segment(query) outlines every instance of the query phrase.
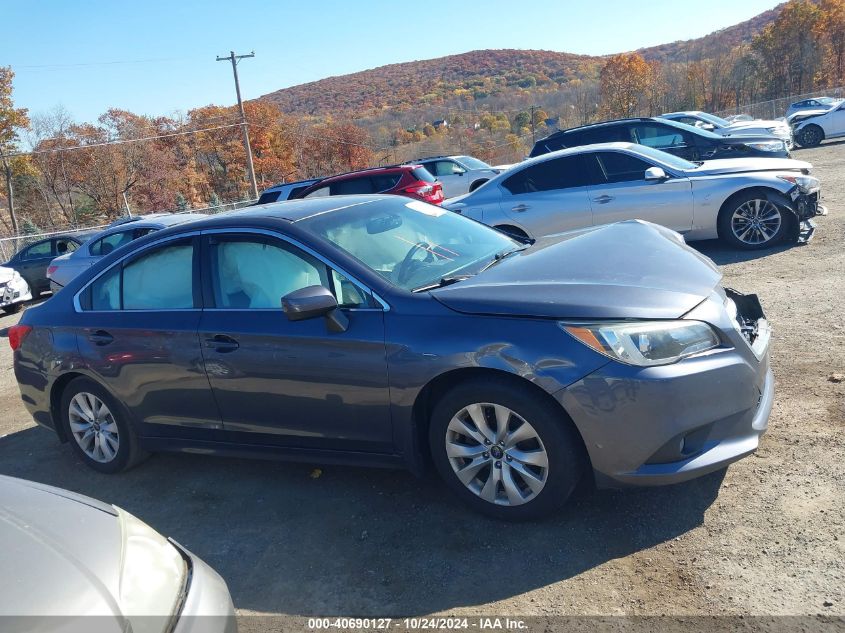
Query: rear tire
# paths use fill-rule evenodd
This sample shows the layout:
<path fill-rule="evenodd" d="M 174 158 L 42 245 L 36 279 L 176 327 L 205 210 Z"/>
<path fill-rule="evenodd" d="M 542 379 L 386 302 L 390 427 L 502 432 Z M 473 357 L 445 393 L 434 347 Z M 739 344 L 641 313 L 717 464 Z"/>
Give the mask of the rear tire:
<path fill-rule="evenodd" d="M 736 248 L 744 250 L 757 250 L 771 247 L 782 241 L 786 234 L 791 220 L 783 207 L 768 199 L 765 193 L 760 191 L 750 191 L 728 200 L 719 213 L 718 222 L 718 233 L 721 239 Z"/>
<path fill-rule="evenodd" d="M 70 443 L 76 453 L 89 467 L 100 472 L 111 474 L 130 469 L 149 455 L 140 448 L 137 437 L 118 402 L 98 383 L 86 377 L 78 377 L 69 382 L 62 393 L 61 406 L 62 423 Z"/>
<path fill-rule="evenodd" d="M 23 303 L 16 303 L 18 304 L 13 304 L 2 308 L 5 313 L 10 315 L 15 314 L 21 311 L 23 307 Z"/>
<path fill-rule="evenodd" d="M 535 519 L 553 513 L 565 503 L 583 474 L 585 462 L 582 442 L 574 427 L 557 405 L 510 380 L 495 378 L 469 381 L 458 385 L 445 394 L 434 407 L 429 428 L 429 443 L 434 464 L 447 486 L 471 509 L 495 518 L 514 521 Z"/>
<path fill-rule="evenodd" d="M 801 133 L 794 139 L 803 147 L 808 148 L 817 146 L 823 141 L 825 136 L 822 128 L 817 125 L 813 124 L 807 126 L 801 130 Z"/>

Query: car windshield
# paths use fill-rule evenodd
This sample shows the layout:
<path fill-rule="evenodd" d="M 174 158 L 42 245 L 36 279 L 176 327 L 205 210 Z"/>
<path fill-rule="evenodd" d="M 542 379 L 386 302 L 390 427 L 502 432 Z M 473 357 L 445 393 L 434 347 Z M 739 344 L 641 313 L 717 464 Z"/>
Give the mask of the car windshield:
<path fill-rule="evenodd" d="M 469 156 L 461 156 L 457 158 L 463 165 L 470 169 L 491 169 L 490 165 L 476 158 Z"/>
<path fill-rule="evenodd" d="M 453 281 L 455 276 L 474 274 L 511 251 L 520 250 L 524 245 L 489 227 L 447 210 L 419 201 L 398 198 L 371 201 L 320 214 L 298 221 L 298 225 L 325 239 L 352 256 L 393 284 L 407 290 L 417 290 Z"/>
<path fill-rule="evenodd" d="M 707 113 L 701 112 L 696 115 L 700 118 L 708 122 L 713 124 L 718 127 L 726 127 L 730 125 L 730 122 L 720 117 Z"/>
<path fill-rule="evenodd" d="M 640 154 L 673 169 L 684 170 L 689 170 L 697 168 L 696 164 L 664 151 L 642 145 L 638 145 L 635 150 Z"/>

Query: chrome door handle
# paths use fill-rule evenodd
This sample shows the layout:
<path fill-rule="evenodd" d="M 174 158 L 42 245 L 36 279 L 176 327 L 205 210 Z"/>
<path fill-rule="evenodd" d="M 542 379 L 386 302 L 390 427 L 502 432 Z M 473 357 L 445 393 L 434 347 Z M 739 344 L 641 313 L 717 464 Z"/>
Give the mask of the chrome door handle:
<path fill-rule="evenodd" d="M 613 196 L 606 195 L 602 195 L 602 196 L 593 199 L 593 201 L 598 203 L 603 204 L 607 203 L 615 199 Z"/>
<path fill-rule="evenodd" d="M 529 209 L 531 205 L 524 204 L 520 204 L 513 207 L 512 206 L 512 211 L 517 212 L 523 212 Z"/>

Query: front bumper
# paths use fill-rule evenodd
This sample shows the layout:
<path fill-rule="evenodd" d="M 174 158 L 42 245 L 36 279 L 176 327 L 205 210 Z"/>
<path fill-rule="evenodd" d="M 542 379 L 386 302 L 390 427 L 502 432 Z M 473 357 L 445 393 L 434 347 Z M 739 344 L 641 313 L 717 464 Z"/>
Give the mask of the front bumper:
<path fill-rule="evenodd" d="M 0 286 L 0 308 L 31 300 L 32 296 L 30 289 L 26 281 L 21 279 L 18 283 L 11 281 Z"/>
<path fill-rule="evenodd" d="M 671 484 L 688 480 L 720 469 L 754 451 L 767 427 L 774 396 L 774 380 L 769 365 L 768 333 L 751 347 L 725 310 L 725 295 L 720 292 L 685 317 L 710 323 L 724 341 L 721 347 L 671 365 L 647 368 L 634 367 L 612 362 L 554 395 L 571 417 L 581 434 L 593 468 L 597 487 L 618 487 Z"/>
<path fill-rule="evenodd" d="M 183 555 L 191 568 L 185 597 L 172 633 L 237 633 L 237 622 L 231 596 L 224 580 L 208 565 L 189 551 L 171 539 L 170 543 Z"/>

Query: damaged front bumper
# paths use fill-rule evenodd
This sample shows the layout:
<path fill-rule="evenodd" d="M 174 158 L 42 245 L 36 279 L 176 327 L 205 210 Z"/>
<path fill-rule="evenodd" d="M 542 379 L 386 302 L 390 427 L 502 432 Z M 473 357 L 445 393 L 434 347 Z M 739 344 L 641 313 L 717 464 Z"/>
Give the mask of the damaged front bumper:
<path fill-rule="evenodd" d="M 827 208 L 820 204 L 820 187 L 815 187 L 809 190 L 796 186 L 787 194 L 790 201 L 789 209 L 796 215 L 797 230 L 794 231 L 794 238 L 797 243 L 808 243 L 814 236 L 816 225 L 812 218 L 819 215 L 827 215 Z"/>

